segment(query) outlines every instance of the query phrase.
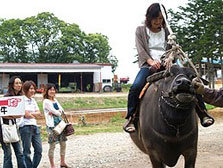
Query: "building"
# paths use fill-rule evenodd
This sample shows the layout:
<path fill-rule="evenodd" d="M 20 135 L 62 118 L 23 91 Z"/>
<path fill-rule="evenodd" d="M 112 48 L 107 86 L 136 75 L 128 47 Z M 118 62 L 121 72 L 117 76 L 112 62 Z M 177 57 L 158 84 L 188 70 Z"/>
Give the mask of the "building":
<path fill-rule="evenodd" d="M 54 83 L 59 88 L 73 86 L 71 87 L 75 87 L 75 91 L 87 92 L 91 92 L 93 91 L 98 92 L 103 90 L 106 91 L 111 91 L 113 74 L 112 71 L 112 64 L 102 64 L 104 63 L 96 64 L 92 64 L 70 63 L 66 64 L 60 63 L 40 63 L 42 64 L 36 63 L 0 63 L 0 89 L 2 93 L 7 88 L 8 82 L 10 77 L 15 75 L 20 76 L 23 82 L 27 80 L 32 80 L 36 83 L 38 88 L 40 88 L 48 83 Z"/>

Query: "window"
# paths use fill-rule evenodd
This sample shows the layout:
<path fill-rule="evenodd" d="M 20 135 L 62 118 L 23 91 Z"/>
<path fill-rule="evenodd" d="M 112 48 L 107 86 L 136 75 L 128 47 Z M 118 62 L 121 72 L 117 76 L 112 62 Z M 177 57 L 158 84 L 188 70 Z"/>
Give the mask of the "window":
<path fill-rule="evenodd" d="M 111 80 L 109 79 L 103 79 L 102 82 L 105 83 L 111 83 Z"/>

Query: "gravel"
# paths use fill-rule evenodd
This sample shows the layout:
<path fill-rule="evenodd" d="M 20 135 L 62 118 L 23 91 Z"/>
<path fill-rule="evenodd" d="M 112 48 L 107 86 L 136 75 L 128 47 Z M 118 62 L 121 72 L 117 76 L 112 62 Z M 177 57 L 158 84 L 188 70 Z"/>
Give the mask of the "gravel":
<path fill-rule="evenodd" d="M 137 147 L 133 143 L 127 133 L 122 132 L 120 133 L 100 133 L 91 135 L 75 136 L 68 137 L 67 146 L 67 152 L 66 157 L 67 163 L 74 168 L 140 168 L 152 168 L 148 156 L 139 151 Z M 223 168 L 223 145 L 222 141 L 223 137 L 223 121 L 217 120 L 215 124 L 209 128 L 199 127 L 199 132 L 198 153 L 196 165 L 197 168 Z M 47 142 L 43 142 L 43 157 L 39 168 L 50 168 L 49 163 L 47 155 L 48 146 Z M 59 145 L 57 145 L 55 152 L 55 162 L 59 168 Z M 175 168 L 183 168 L 183 158 L 181 157 Z M 1 149 L 0 152 L 0 165 L 2 165 L 3 154 Z M 13 153 L 13 159 L 14 165 L 16 159 Z"/>

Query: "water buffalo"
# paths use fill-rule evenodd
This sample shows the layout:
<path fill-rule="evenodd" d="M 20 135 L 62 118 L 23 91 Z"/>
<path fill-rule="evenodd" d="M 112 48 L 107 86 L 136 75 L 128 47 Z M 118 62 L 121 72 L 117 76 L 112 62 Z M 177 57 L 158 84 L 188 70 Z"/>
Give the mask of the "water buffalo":
<path fill-rule="evenodd" d="M 192 79 L 196 76 L 193 70 L 189 68 L 183 68 L 175 65 L 170 68 L 170 75 L 153 83 L 146 92 L 140 103 L 139 114 L 139 120 L 136 132 L 130 134 L 131 137 L 135 144 L 145 153 L 149 155 L 153 168 L 163 168 L 167 166 L 171 167 L 175 166 L 180 155 L 183 155 L 185 160 L 185 168 L 194 168 L 196 159 L 197 151 L 198 128 L 197 117 L 195 111 L 195 104 L 196 100 L 195 91 L 191 83 Z"/>

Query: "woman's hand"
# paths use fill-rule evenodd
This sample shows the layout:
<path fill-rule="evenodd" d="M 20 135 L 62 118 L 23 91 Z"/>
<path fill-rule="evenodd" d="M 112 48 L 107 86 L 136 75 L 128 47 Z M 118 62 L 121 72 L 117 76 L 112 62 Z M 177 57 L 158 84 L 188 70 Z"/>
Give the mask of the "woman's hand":
<path fill-rule="evenodd" d="M 3 116 L 4 119 L 14 119 L 14 116 Z"/>
<path fill-rule="evenodd" d="M 52 112 L 48 112 L 49 115 L 53 115 L 53 113 Z"/>
<path fill-rule="evenodd" d="M 160 69 L 161 64 L 160 61 L 157 60 L 147 59 L 147 62 L 149 65 L 157 70 Z"/>
<path fill-rule="evenodd" d="M 32 114 L 31 115 L 29 111 L 25 111 L 25 113 L 24 118 L 31 119 L 31 118 L 35 118 Z"/>

